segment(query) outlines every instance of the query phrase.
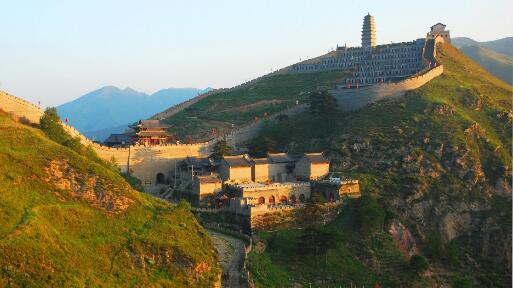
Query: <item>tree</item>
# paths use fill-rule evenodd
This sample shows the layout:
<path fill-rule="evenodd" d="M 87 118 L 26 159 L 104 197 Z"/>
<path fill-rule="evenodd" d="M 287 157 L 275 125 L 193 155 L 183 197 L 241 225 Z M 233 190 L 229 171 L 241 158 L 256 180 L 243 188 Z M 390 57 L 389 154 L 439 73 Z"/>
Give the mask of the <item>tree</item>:
<path fill-rule="evenodd" d="M 323 217 L 323 206 L 324 198 L 318 193 L 312 191 L 310 198 L 306 203 L 304 209 L 298 210 L 300 222 L 303 224 L 301 225 L 311 228 L 318 227 L 322 221 Z"/>
<path fill-rule="evenodd" d="M 73 138 L 65 131 L 61 124 L 61 122 L 56 109 L 57 108 L 51 107 L 46 109 L 43 115 L 40 120 L 40 129 L 52 140 L 60 144 L 64 144 L 69 141 Z"/>
<path fill-rule="evenodd" d="M 277 149 L 278 144 L 277 143 L 273 138 L 268 137 L 264 137 L 255 140 L 248 146 L 251 155 L 257 157 L 265 157 L 268 152 L 275 152 L 279 149 Z"/>
<path fill-rule="evenodd" d="M 364 234 L 371 235 L 377 232 L 382 231 L 384 223 L 385 217 L 385 212 L 381 205 L 377 201 L 377 200 L 368 194 L 364 194 L 358 201 L 358 217 L 356 223 L 359 224 L 361 230 Z"/>
<path fill-rule="evenodd" d="M 424 257 L 420 255 L 413 255 L 410 260 L 410 266 L 413 270 L 415 272 L 418 274 L 419 274 L 425 271 L 429 268 L 429 264 L 427 259 Z"/>
<path fill-rule="evenodd" d="M 309 95 L 308 104 L 311 113 L 315 115 L 328 115 L 332 114 L 336 111 L 337 107 L 337 101 L 335 97 L 326 91 L 319 92 L 315 92 Z"/>
<path fill-rule="evenodd" d="M 230 154 L 230 152 L 234 149 L 230 146 L 229 146 L 225 138 L 216 143 L 213 149 L 213 153 L 211 155 L 213 158 L 218 160 L 222 158 L 224 156 Z"/>

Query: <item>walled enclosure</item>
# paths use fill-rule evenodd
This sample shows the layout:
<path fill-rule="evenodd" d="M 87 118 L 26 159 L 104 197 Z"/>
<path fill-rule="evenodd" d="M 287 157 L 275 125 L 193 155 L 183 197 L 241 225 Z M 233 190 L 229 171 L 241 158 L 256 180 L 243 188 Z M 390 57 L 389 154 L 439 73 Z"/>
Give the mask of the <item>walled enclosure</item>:
<path fill-rule="evenodd" d="M 82 145 L 91 146 L 98 155 L 103 159 L 107 161 L 114 160 L 122 172 L 126 172 L 129 164 L 131 174 L 141 180 L 145 187 L 151 186 L 156 183 L 157 174 L 162 173 L 168 182 L 173 176 L 174 166 L 177 161 L 182 160 L 188 156 L 195 157 L 205 157 L 209 155 L 214 141 L 204 143 L 152 146 L 132 146 L 129 148 L 112 148 L 97 144 L 91 141 L 71 126 L 62 123 L 65 130 L 73 136 L 80 138 Z M 38 124 L 43 113 L 39 107 L 29 102 L 2 91 L 0 91 L 0 108 L 15 117 L 23 118 L 34 124 Z"/>

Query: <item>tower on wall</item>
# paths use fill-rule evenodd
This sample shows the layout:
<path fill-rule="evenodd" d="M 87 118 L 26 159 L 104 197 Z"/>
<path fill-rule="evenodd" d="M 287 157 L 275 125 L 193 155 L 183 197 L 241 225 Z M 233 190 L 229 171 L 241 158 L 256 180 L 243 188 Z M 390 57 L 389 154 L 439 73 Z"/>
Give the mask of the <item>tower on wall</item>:
<path fill-rule="evenodd" d="M 362 47 L 365 48 L 374 48 L 376 45 L 376 34 L 374 17 L 369 14 L 364 17 L 364 20 L 362 30 Z"/>

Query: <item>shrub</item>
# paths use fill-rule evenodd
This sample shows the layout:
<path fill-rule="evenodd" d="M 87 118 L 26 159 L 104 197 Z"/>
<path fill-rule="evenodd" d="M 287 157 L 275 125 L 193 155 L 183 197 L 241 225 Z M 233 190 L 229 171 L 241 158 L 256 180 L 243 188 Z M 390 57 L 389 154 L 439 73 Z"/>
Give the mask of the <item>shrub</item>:
<path fill-rule="evenodd" d="M 377 201 L 377 200 L 368 194 L 364 194 L 358 201 L 358 217 L 356 221 L 359 225 L 361 230 L 364 234 L 370 235 L 381 231 L 383 227 L 385 218 L 385 211 Z"/>
<path fill-rule="evenodd" d="M 332 114 L 336 112 L 337 106 L 337 101 L 335 97 L 330 94 L 326 91 L 319 92 L 313 93 L 309 96 L 308 103 L 311 113 L 315 115 L 321 115 Z"/>
<path fill-rule="evenodd" d="M 440 234 L 434 231 L 430 231 L 432 232 L 427 233 L 426 242 L 425 253 L 428 257 L 432 258 L 441 259 L 444 254 L 444 249 L 442 240 Z"/>
<path fill-rule="evenodd" d="M 453 280 L 452 285 L 453 288 L 472 288 L 473 286 L 473 282 L 471 278 L 467 276 L 461 276 L 457 277 Z"/>
<path fill-rule="evenodd" d="M 410 267 L 418 274 L 419 274 L 425 271 L 429 268 L 429 264 L 427 259 L 424 257 L 420 255 L 413 255 L 410 260 Z"/>

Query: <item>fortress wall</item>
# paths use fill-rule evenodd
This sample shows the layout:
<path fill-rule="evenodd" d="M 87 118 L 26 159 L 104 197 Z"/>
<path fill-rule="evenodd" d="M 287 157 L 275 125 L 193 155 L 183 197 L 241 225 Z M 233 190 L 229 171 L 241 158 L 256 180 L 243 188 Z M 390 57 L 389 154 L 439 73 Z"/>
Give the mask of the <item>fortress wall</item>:
<path fill-rule="evenodd" d="M 0 108 L 13 116 L 20 118 L 24 118 L 31 123 L 38 124 L 42 115 L 43 115 L 43 111 L 37 106 L 29 102 L 9 94 L 3 91 L 0 91 Z"/>
<path fill-rule="evenodd" d="M 155 184 L 157 173 L 163 173 L 168 181 L 174 174 L 174 163 L 189 156 L 205 157 L 211 154 L 211 148 L 215 141 L 195 144 L 176 144 L 153 146 L 132 146 L 129 148 L 113 148 L 94 143 L 73 127 L 61 122 L 65 130 L 73 137 L 78 137 L 83 145 L 92 147 L 99 157 L 107 161 L 114 159 L 116 163 L 122 172 L 126 172 L 128 167 L 129 153 L 130 155 L 130 172 L 148 186 Z M 4 110 L 14 116 L 25 118 L 32 123 L 38 124 L 44 112 L 37 106 L 29 102 L 0 90 L 0 109 Z"/>
<path fill-rule="evenodd" d="M 337 99 L 339 106 L 343 111 L 347 111 L 357 109 L 369 104 L 385 98 L 398 97 L 402 96 L 409 90 L 416 89 L 422 86 L 431 80 L 439 76 L 443 73 L 443 66 L 441 64 L 419 76 L 409 78 L 399 82 L 393 83 L 386 83 L 373 85 L 360 88 L 348 89 L 338 89 L 330 91 Z"/>

